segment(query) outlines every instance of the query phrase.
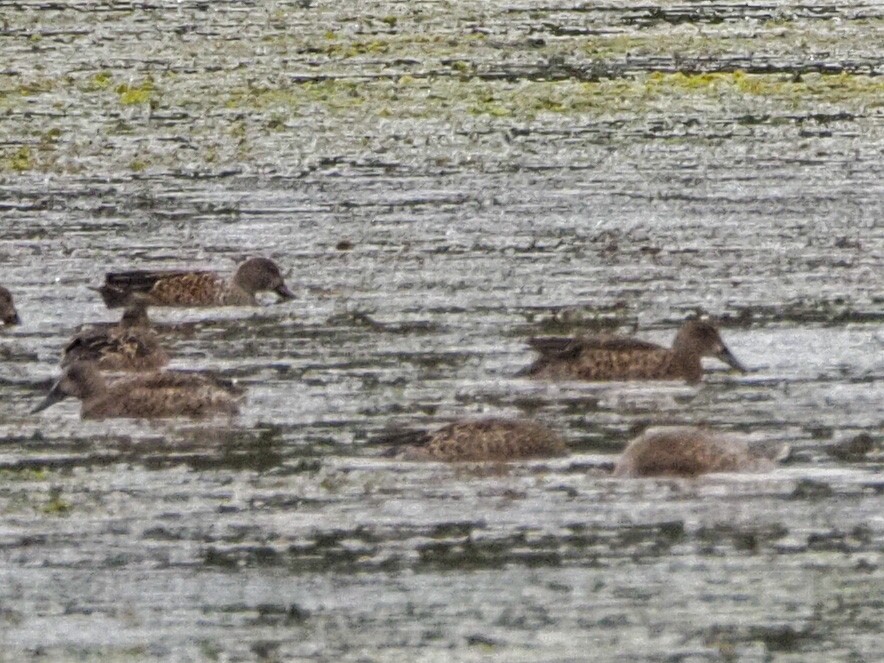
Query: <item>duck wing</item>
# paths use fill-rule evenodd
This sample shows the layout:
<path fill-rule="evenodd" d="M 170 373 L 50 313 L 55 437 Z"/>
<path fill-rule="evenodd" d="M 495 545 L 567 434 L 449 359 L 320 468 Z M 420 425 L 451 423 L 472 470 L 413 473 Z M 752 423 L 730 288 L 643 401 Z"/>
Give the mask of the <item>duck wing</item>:
<path fill-rule="evenodd" d="M 636 339 L 612 336 L 608 337 L 599 337 L 576 338 L 566 337 L 536 337 L 529 339 L 528 343 L 530 347 L 541 354 L 542 358 L 564 360 L 577 358 L 585 351 L 599 350 L 613 352 L 659 351 L 662 347 L 656 344 Z"/>
<path fill-rule="evenodd" d="M 162 390 L 181 389 L 193 389 L 206 388 L 225 391 L 234 396 L 245 394 L 245 388 L 233 381 L 206 373 L 180 370 L 168 370 L 145 375 L 134 379 L 138 386 L 148 389 Z"/>
<path fill-rule="evenodd" d="M 65 367 L 74 362 L 83 361 L 97 362 L 102 369 L 111 371 L 128 370 L 138 371 L 153 370 L 168 363 L 168 357 L 160 346 L 156 334 L 150 330 L 110 328 L 108 329 L 87 329 L 74 336 L 64 348 L 61 365 Z"/>
<path fill-rule="evenodd" d="M 534 337 L 528 340 L 528 345 L 543 357 L 565 359 L 578 356 L 580 351 L 581 344 L 581 340 L 569 337 Z"/>
<path fill-rule="evenodd" d="M 657 344 L 633 338 L 619 337 L 597 337 L 577 340 L 581 352 L 586 351 L 599 350 L 611 352 L 640 352 L 645 351 L 654 352 L 667 349 Z"/>

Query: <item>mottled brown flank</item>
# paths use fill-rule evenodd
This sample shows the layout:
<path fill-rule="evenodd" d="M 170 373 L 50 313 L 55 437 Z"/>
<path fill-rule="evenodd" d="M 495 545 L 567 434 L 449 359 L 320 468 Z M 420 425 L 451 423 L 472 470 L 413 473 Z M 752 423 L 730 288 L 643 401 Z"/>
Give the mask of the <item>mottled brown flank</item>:
<path fill-rule="evenodd" d="M 775 467 L 771 460 L 758 454 L 753 453 L 746 442 L 735 437 L 694 428 L 653 429 L 631 441 L 616 463 L 614 475 L 622 477 L 673 476 L 691 477 L 706 473 L 731 472 L 766 471 Z"/>
<path fill-rule="evenodd" d="M 405 451 L 405 458 L 416 460 L 464 461 L 507 461 L 533 458 L 559 456 L 567 454 L 567 447 L 560 437 L 545 427 L 529 421 L 497 419 L 486 419 L 455 422 L 425 436 L 425 443 L 419 447 L 411 447 Z"/>
<path fill-rule="evenodd" d="M 187 417 L 200 418 L 218 414 L 238 414 L 241 393 L 208 376 L 176 371 L 160 372 L 128 378 L 107 384 L 93 363 L 76 362 L 67 367 L 46 398 L 33 412 L 41 411 L 69 395 L 82 400 L 81 417 L 85 419 L 98 419 L 123 417 L 136 418 Z"/>
<path fill-rule="evenodd" d="M 90 327 L 79 332 L 64 349 L 61 365 L 65 367 L 77 361 L 86 361 L 95 362 L 102 370 L 117 371 L 144 371 L 157 369 L 167 364 L 170 359 L 160 345 L 157 335 L 150 327 L 145 305 L 134 305 L 127 309 L 118 325 Z"/>
<path fill-rule="evenodd" d="M 211 272 L 196 272 L 176 275 L 158 279 L 148 293 L 151 303 L 155 305 L 172 306 L 208 306 L 223 303 L 226 290 L 226 284 L 218 275 Z"/>
<path fill-rule="evenodd" d="M 658 346 L 649 348 L 643 343 L 634 347 L 627 347 L 626 343 L 620 342 L 609 345 L 599 340 L 589 340 L 583 341 L 574 339 L 568 356 L 546 356 L 537 361 L 530 370 L 530 375 L 552 379 L 617 380 L 643 379 L 656 380 L 693 378 L 695 372 L 688 367 L 677 365 L 673 354 L 669 349 Z"/>
<path fill-rule="evenodd" d="M 17 312 L 15 308 L 12 296 L 9 290 L 2 286 L 0 286 L 0 320 L 5 324 L 10 325 L 19 324 L 20 320 Z"/>
<path fill-rule="evenodd" d="M 163 372 L 117 382 L 109 386 L 103 395 L 83 402 L 81 415 L 85 419 L 95 419 L 121 417 L 144 418 L 155 418 L 181 416 L 200 418 L 220 414 L 236 414 L 240 411 L 237 397 L 210 378 L 194 374 Z"/>
<path fill-rule="evenodd" d="M 594 381 L 619 380 L 670 380 L 681 379 L 691 382 L 700 381 L 703 372 L 701 360 L 703 356 L 715 357 L 740 370 L 744 370 L 723 343 L 718 332 L 711 324 L 700 321 L 688 321 L 679 331 L 671 349 L 636 339 L 609 337 L 579 339 L 559 338 L 537 338 L 530 341 L 531 347 L 542 354 L 523 374 L 545 379 L 576 379 Z"/>
<path fill-rule="evenodd" d="M 168 364 L 169 357 L 161 347 L 155 333 L 145 329 L 130 329 L 110 328 L 102 330 L 85 330 L 73 338 L 65 348 L 61 365 L 65 367 L 76 361 L 94 361 L 102 370 L 117 371 L 139 371 L 154 370 Z"/>

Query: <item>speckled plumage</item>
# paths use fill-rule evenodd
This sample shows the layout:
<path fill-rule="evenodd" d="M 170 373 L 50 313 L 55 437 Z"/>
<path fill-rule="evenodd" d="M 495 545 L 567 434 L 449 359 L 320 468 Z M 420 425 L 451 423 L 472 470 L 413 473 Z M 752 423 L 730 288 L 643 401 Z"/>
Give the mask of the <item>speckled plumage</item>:
<path fill-rule="evenodd" d="M 204 375 L 175 371 L 159 372 L 131 377 L 107 384 L 93 362 L 75 362 L 66 368 L 45 399 L 32 412 L 38 412 L 71 395 L 82 400 L 81 415 L 82 419 L 187 417 L 201 418 L 219 414 L 236 414 L 239 410 L 239 403 L 242 392 L 237 392 L 219 381 Z"/>
<path fill-rule="evenodd" d="M 690 427 L 653 428 L 630 442 L 617 461 L 613 476 L 628 477 L 669 476 L 695 476 L 706 473 L 764 471 L 772 469 L 774 465 L 772 460 L 752 450 L 746 441 L 734 436 Z"/>
<path fill-rule="evenodd" d="M 529 344 L 542 355 L 534 363 L 519 374 L 548 379 L 575 379 L 593 381 L 624 380 L 671 380 L 682 379 L 692 383 L 700 381 L 703 373 L 701 357 L 706 356 L 714 357 L 741 371 L 746 371 L 731 353 L 712 324 L 697 320 L 690 320 L 681 327 L 671 349 L 648 342 L 630 338 L 606 337 L 579 339 L 548 337 L 532 339 Z"/>
<path fill-rule="evenodd" d="M 74 336 L 64 349 L 61 365 L 64 367 L 78 361 L 91 361 L 96 363 L 100 369 L 111 371 L 144 371 L 155 370 L 167 364 L 170 359 L 160 345 L 157 335 L 150 327 L 145 304 L 137 301 L 127 308 L 119 324 L 113 325 L 97 325 L 84 329 Z"/>
<path fill-rule="evenodd" d="M 423 431 L 401 431 L 387 438 L 411 445 L 396 451 L 405 460 L 465 461 L 471 462 L 492 461 L 500 462 L 533 458 L 560 456 L 567 453 L 567 446 L 559 436 L 545 427 L 531 421 L 494 418 L 458 421 L 447 425 L 433 432 Z"/>
<path fill-rule="evenodd" d="M 231 279 L 227 280 L 215 272 L 196 270 L 163 270 L 155 271 L 139 270 L 107 273 L 105 283 L 97 289 L 107 306 L 111 308 L 128 305 L 136 293 L 152 306 L 200 307 L 205 306 L 248 306 L 257 304 L 255 293 L 266 291 L 274 292 L 283 299 L 295 297 L 285 284 L 278 266 L 273 261 L 266 258 L 251 258 L 241 264 Z"/>
<path fill-rule="evenodd" d="M 9 290 L 0 285 L 0 320 L 6 325 L 15 325 L 20 324 L 20 318 L 14 305 L 13 298 Z"/>

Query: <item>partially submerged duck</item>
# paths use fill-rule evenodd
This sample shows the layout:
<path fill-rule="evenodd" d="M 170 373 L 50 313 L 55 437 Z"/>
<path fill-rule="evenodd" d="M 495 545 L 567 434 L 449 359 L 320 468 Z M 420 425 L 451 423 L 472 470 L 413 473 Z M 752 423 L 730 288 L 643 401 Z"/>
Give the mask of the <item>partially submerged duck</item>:
<path fill-rule="evenodd" d="M 155 370 L 167 364 L 170 359 L 160 345 L 157 335 L 150 327 L 146 303 L 136 298 L 126 309 L 119 323 L 115 325 L 102 325 L 89 327 L 77 333 L 64 349 L 61 365 L 65 367 L 79 361 L 95 362 L 100 369 L 111 371 L 144 371 Z"/>
<path fill-rule="evenodd" d="M 676 476 L 691 477 L 706 473 L 767 471 L 775 466 L 774 461 L 751 447 L 746 441 L 735 436 L 692 427 L 668 427 L 650 429 L 630 442 L 617 461 L 613 474 L 622 477 Z"/>
<path fill-rule="evenodd" d="M 617 337 L 577 338 L 545 337 L 530 339 L 529 344 L 542 355 L 519 375 L 551 379 L 573 379 L 593 381 L 634 380 L 671 380 L 682 379 L 694 384 L 702 379 L 703 371 L 701 357 L 714 357 L 741 372 L 747 372 L 724 343 L 715 327 L 707 321 L 691 320 L 684 323 L 678 332 L 671 348 L 636 339 Z"/>
<path fill-rule="evenodd" d="M 566 455 L 568 451 L 566 444 L 558 435 L 540 424 L 520 419 L 484 418 L 482 419 L 457 421 L 432 432 L 424 430 L 404 430 L 386 434 L 383 440 L 397 444 L 388 455 L 395 455 L 407 460 L 420 460 L 457 462 L 462 461 L 471 462 L 494 461 L 501 462 Z"/>
<path fill-rule="evenodd" d="M 175 371 L 158 372 L 130 377 L 108 384 L 93 362 L 74 362 L 66 368 L 47 396 L 31 413 L 39 412 L 71 395 L 82 401 L 81 419 L 190 417 L 199 418 L 220 414 L 237 415 L 242 393 L 217 380 L 201 374 Z"/>
<path fill-rule="evenodd" d="M 290 299 L 295 296 L 286 285 L 277 264 L 268 258 L 256 257 L 243 262 L 229 280 L 215 272 L 200 270 L 138 270 L 107 273 L 105 283 L 96 289 L 101 295 L 106 305 L 110 308 L 125 306 L 131 302 L 133 295 L 138 294 L 144 297 L 146 302 L 153 306 L 197 307 L 208 306 L 248 306 L 257 304 L 256 293 L 267 291 L 273 292 L 283 299 Z"/>
<path fill-rule="evenodd" d="M 14 304 L 12 296 L 10 292 L 7 288 L 0 286 L 0 320 L 5 325 L 18 325 L 21 321 Z"/>

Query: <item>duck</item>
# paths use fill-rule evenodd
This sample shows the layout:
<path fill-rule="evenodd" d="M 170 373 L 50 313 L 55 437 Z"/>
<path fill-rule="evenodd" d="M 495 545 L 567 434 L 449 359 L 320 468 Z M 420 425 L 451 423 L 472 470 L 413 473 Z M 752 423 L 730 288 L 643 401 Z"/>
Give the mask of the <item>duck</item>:
<path fill-rule="evenodd" d="M 395 444 L 386 455 L 415 461 L 478 462 L 491 461 L 502 462 L 527 459 L 562 456 L 568 454 L 568 448 L 560 436 L 544 426 L 530 420 L 487 417 L 486 418 L 458 420 L 431 432 L 425 429 L 392 431 L 382 435 L 382 441 Z"/>
<path fill-rule="evenodd" d="M 678 331 L 671 348 L 633 338 L 610 336 L 591 338 L 540 337 L 529 340 L 531 347 L 540 353 L 540 357 L 529 367 L 520 371 L 518 375 L 546 379 L 570 379 L 591 381 L 636 380 L 684 380 L 689 383 L 701 382 L 703 375 L 701 357 L 713 357 L 743 373 L 748 372 L 724 343 L 716 327 L 710 322 L 695 319 L 686 321 Z"/>
<path fill-rule="evenodd" d="M 648 430 L 631 441 L 616 461 L 613 473 L 615 477 L 643 477 L 664 476 L 693 477 L 707 473 L 724 472 L 760 472 L 772 470 L 776 466 L 772 459 L 755 450 L 744 440 L 736 436 L 696 427 L 656 427 Z"/>
<path fill-rule="evenodd" d="M 242 263 L 229 280 L 216 272 L 201 270 L 138 270 L 106 273 L 104 284 L 93 289 L 100 293 L 108 309 L 127 306 L 135 293 L 141 294 L 151 306 L 184 307 L 236 306 L 253 306 L 257 304 L 256 293 L 267 291 L 275 292 L 281 300 L 293 299 L 294 295 L 285 283 L 278 265 L 270 259 L 262 257 L 253 257 Z"/>
<path fill-rule="evenodd" d="M 543 425 L 530 420 L 490 417 L 459 420 L 432 431 L 425 429 L 409 429 L 389 431 L 381 435 L 380 442 L 393 445 L 383 455 L 411 461 L 470 462 L 502 462 L 566 456 L 570 452 L 563 438 Z M 748 442 L 736 436 L 696 427 L 659 427 L 650 429 L 630 442 L 614 464 L 612 476 L 622 478 L 661 476 L 692 477 L 715 472 L 760 472 L 772 470 L 776 464 L 769 455 L 771 448 L 764 452 L 749 446 Z M 783 447 L 774 451 L 778 458 L 783 455 Z"/>
<path fill-rule="evenodd" d="M 83 361 L 94 362 L 99 369 L 107 371 L 153 371 L 166 365 L 170 358 L 160 345 L 157 335 L 150 327 L 146 301 L 142 297 L 131 300 L 118 324 L 104 324 L 92 326 L 82 330 L 73 337 L 63 350 L 61 366 L 66 367 L 76 362 Z"/>
<path fill-rule="evenodd" d="M 11 326 L 20 324 L 21 320 L 15 307 L 12 295 L 7 288 L 0 286 L 0 320 L 5 325 Z"/>
<path fill-rule="evenodd" d="M 43 401 L 32 410 L 33 415 L 70 396 L 81 399 L 81 419 L 134 418 L 141 419 L 179 417 L 203 418 L 218 414 L 236 415 L 244 392 L 205 375 L 182 371 L 163 371 L 129 377 L 108 384 L 94 362 L 76 361 L 66 367 Z"/>

